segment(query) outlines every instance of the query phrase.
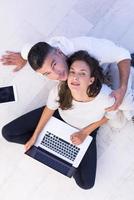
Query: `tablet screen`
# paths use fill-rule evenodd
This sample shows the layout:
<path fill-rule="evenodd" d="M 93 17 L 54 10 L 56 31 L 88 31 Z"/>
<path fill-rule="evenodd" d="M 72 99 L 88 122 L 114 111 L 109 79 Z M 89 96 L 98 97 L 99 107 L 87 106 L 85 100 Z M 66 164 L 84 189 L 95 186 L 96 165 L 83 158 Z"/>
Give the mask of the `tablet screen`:
<path fill-rule="evenodd" d="M 13 86 L 8 86 L 4 87 L 0 87 L 0 103 L 3 103 L 15 101 L 15 97 L 14 88 Z"/>

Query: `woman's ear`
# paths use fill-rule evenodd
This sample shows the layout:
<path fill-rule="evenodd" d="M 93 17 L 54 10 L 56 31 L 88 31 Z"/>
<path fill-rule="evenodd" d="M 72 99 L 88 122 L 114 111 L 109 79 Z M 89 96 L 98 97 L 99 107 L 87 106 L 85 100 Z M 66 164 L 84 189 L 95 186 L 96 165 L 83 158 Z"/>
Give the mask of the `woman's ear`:
<path fill-rule="evenodd" d="M 95 77 L 91 77 L 89 82 L 91 83 L 89 85 L 93 84 L 94 80 L 95 82 Z"/>

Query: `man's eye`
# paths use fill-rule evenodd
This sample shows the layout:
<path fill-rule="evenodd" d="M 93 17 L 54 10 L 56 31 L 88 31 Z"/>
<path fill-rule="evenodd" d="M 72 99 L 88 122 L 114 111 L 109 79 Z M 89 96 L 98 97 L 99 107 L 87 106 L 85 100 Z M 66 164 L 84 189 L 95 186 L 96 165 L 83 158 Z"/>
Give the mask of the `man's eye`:
<path fill-rule="evenodd" d="M 54 67 L 55 67 L 57 63 L 56 62 L 54 63 L 53 64 L 51 68 L 54 69 Z"/>
<path fill-rule="evenodd" d="M 47 72 L 43 73 L 44 76 L 46 76 L 50 75 L 51 72 Z"/>

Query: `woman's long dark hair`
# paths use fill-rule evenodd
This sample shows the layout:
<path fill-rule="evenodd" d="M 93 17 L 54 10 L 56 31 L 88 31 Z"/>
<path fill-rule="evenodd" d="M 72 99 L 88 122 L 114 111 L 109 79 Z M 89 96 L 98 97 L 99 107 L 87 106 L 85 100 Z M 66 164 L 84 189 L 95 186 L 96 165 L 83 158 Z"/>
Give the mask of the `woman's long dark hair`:
<path fill-rule="evenodd" d="M 72 54 L 67 60 L 69 69 L 70 69 L 70 66 L 74 63 L 72 62 L 79 61 L 83 61 L 89 66 L 91 74 L 91 77 L 94 77 L 95 80 L 94 81 L 89 87 L 88 85 L 87 91 L 87 95 L 90 97 L 96 97 L 100 91 L 102 86 L 102 84 L 104 81 L 104 76 L 102 72 L 102 68 L 99 66 L 99 62 L 94 58 L 89 55 L 87 51 L 80 50 Z M 60 105 L 60 108 L 64 110 L 68 109 L 72 107 L 72 100 L 73 98 L 70 90 L 68 86 L 67 81 L 63 82 L 62 81 L 60 85 L 59 86 L 59 99 L 58 101 Z"/>

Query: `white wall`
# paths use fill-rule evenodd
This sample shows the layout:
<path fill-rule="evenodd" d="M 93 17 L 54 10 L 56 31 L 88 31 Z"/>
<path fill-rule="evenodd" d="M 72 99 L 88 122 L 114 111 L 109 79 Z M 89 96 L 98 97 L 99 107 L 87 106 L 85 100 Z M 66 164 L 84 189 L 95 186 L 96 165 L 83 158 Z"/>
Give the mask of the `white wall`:
<path fill-rule="evenodd" d="M 47 0 L 22 0 L 24 1 L 18 0 L 0 0 L 0 22 L 1 28 L 0 47 L 0 51 L 7 49 L 20 49 L 23 43 L 28 42 L 35 42 L 40 40 L 44 40 L 47 36 L 61 34 L 71 37 L 71 36 L 84 35 L 91 35 L 99 37 L 105 37 L 113 40 L 123 45 L 133 51 L 133 37 L 134 29 L 133 25 L 134 17 L 133 10 L 134 12 L 134 2 L 131 0 L 109 0 L 111 1 L 103 0 L 67 0 L 55 0 L 51 1 Z"/>

